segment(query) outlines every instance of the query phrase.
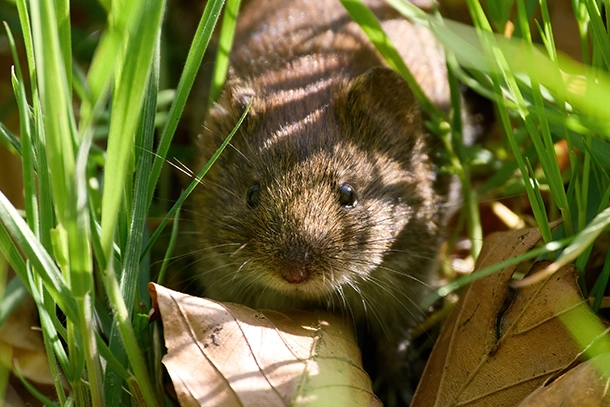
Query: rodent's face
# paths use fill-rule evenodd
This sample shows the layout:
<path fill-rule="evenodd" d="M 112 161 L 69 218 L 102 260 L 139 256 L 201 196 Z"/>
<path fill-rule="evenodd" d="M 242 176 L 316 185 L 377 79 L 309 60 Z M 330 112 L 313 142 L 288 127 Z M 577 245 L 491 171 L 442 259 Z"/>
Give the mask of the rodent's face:
<path fill-rule="evenodd" d="M 195 207 L 204 267 L 202 278 L 210 292 L 229 293 L 227 300 L 257 303 L 243 299 L 263 295 L 280 295 L 306 301 L 325 301 L 345 288 L 357 290 L 360 283 L 376 278 L 373 274 L 388 258 L 403 252 L 429 250 L 436 245 L 436 202 L 432 187 L 432 174 L 426 160 L 421 159 L 423 145 L 421 139 L 405 140 L 397 144 L 384 137 L 384 124 L 345 122 L 345 101 L 341 99 L 319 110 L 316 115 L 292 121 L 290 125 L 278 125 L 278 110 L 273 117 L 254 104 L 254 118 L 241 129 L 198 188 Z M 211 138 L 215 132 L 225 132 L 227 124 L 214 121 L 226 119 L 221 115 L 206 122 Z M 220 140 L 203 139 L 214 149 Z M 364 127 L 370 127 L 371 134 L 365 134 Z"/>

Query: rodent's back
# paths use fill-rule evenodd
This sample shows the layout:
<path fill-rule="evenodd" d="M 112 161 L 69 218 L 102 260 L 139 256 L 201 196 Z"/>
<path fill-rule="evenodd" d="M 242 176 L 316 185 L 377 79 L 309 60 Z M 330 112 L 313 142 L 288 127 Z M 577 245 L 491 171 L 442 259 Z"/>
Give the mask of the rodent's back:
<path fill-rule="evenodd" d="M 259 85 L 273 91 L 281 89 L 295 89 L 315 82 L 320 78 L 330 78 L 339 74 L 353 78 L 376 66 L 386 66 L 385 62 L 359 26 L 353 22 L 338 0 L 256 0 L 247 2 L 238 19 L 235 41 L 231 57 L 231 74 L 240 78 L 255 78 Z M 445 61 L 442 49 L 428 29 L 410 23 L 383 0 L 363 0 L 364 4 L 373 10 L 399 53 L 428 97 L 439 106 L 448 107 L 449 93 Z M 422 8 L 430 8 L 432 3 L 428 0 L 411 1 Z"/>

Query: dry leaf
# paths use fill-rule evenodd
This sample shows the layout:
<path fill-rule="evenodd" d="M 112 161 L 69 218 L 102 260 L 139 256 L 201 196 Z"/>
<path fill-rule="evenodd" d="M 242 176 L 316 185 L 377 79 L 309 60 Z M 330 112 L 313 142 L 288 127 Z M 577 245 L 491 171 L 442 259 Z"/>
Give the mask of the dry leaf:
<path fill-rule="evenodd" d="M 217 302 L 172 291 L 152 283 L 148 288 L 162 317 L 168 354 L 162 359 L 169 373 L 182 406 L 276 406 L 297 405 L 301 406 L 328 405 L 370 406 L 381 405 L 371 390 L 370 380 L 361 367 L 360 354 L 350 329 L 339 318 L 324 314 L 297 312 L 286 315 L 271 311 L 260 312 L 240 305 Z"/>
<path fill-rule="evenodd" d="M 36 329 L 39 324 L 35 304 L 31 298 L 26 298 L 0 328 L 0 362 L 12 370 L 14 360 L 18 363 L 25 378 L 36 383 L 50 385 L 54 384 L 53 376 L 49 366 L 40 329 Z"/>
<path fill-rule="evenodd" d="M 578 365 L 547 386 L 541 387 L 535 391 L 522 402 L 518 407 L 553 407 L 557 406 L 568 407 L 610 407 L 610 353 L 605 353 Z"/>
<path fill-rule="evenodd" d="M 2 406 L 5 407 L 25 407 L 32 406 L 32 404 L 26 404 L 22 399 L 17 391 L 9 384 L 8 384 Z"/>
<path fill-rule="evenodd" d="M 516 267 L 506 269 L 477 281 L 470 286 L 449 319 L 434 349 L 414 398 L 412 406 L 493 406 L 516 405 L 547 379 L 567 367 L 579 354 L 582 348 L 568 331 L 562 320 L 594 318 L 582 298 L 576 280 L 578 271 L 572 266 L 564 267 L 552 278 L 516 291 L 507 309 L 505 305 L 509 294 L 508 284 Z M 540 237 L 536 229 L 491 234 L 487 239 L 478 262 L 479 269 L 524 252 L 536 244 Z M 541 263 L 534 266 L 532 274 L 549 264 Z M 591 333 L 591 339 L 600 332 Z"/>

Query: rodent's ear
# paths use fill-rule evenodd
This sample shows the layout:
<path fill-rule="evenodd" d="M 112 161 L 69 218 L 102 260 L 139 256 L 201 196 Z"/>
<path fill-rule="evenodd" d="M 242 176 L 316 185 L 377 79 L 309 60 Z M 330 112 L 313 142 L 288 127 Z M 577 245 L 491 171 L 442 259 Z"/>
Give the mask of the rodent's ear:
<path fill-rule="evenodd" d="M 239 79 L 228 80 L 218 101 L 209 109 L 202 132 L 198 137 L 201 151 L 206 152 L 208 157 L 213 154 L 231 132 L 239 120 L 252 98 L 255 98 L 255 92 L 251 87 L 246 85 Z M 256 114 L 256 108 L 253 104 L 250 108 L 246 118 L 240 127 L 240 132 L 247 132 L 247 129 L 254 125 Z"/>
<path fill-rule="evenodd" d="M 337 101 L 339 106 L 343 106 L 340 115 L 343 122 L 355 127 L 356 132 L 360 134 L 364 130 L 375 128 L 379 130 L 377 134 L 384 133 L 389 136 L 404 134 L 404 130 L 419 133 L 422 128 L 421 112 L 413 93 L 407 83 L 399 74 L 388 68 L 380 67 L 375 67 L 355 78 L 347 84 L 347 90 L 340 93 L 344 99 Z"/>
<path fill-rule="evenodd" d="M 255 95 L 255 91 L 251 87 L 246 85 L 241 79 L 237 78 L 227 80 L 225 84 L 223 91 L 220 98 L 210 111 L 210 116 L 219 121 L 229 121 L 233 120 L 235 124 Z M 255 110 L 252 105 L 247 115 L 251 117 L 255 116 Z"/>
<path fill-rule="evenodd" d="M 251 87 L 246 85 L 241 79 L 232 79 L 226 82 L 225 91 L 230 102 L 233 106 L 232 107 L 241 115 L 248 105 L 253 97 L 255 97 L 255 91 Z M 254 115 L 255 113 L 251 106 L 251 108 L 248 115 Z"/>

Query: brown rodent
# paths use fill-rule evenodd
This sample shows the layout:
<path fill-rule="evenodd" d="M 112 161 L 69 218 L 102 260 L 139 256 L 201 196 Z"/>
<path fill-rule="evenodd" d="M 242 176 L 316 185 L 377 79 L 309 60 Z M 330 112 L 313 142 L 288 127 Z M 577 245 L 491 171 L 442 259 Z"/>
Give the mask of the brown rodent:
<path fill-rule="evenodd" d="M 221 99 L 209 112 L 200 139 L 201 163 L 205 163 L 232 129 L 252 98 L 250 113 L 231 142 L 196 190 L 193 207 L 199 241 L 201 279 L 207 296 L 218 300 L 242 303 L 251 307 L 282 310 L 320 308 L 334 310 L 354 319 L 359 333 L 374 339 L 374 359 L 378 362 L 377 376 L 383 393 L 401 387 L 407 367 L 404 355 L 409 333 L 421 316 L 418 305 L 435 278 L 439 246 L 442 240 L 446 183 L 439 181 L 430 158 L 432 141 L 425 132 L 420 108 L 406 82 L 390 69 L 337 0 L 251 0 L 240 12 L 228 80 Z M 447 108 L 449 97 L 444 56 L 429 32 L 404 20 L 381 1 L 367 1 L 428 96 L 442 108 Z M 406 384 L 396 397 L 399 403 L 409 397 Z"/>

